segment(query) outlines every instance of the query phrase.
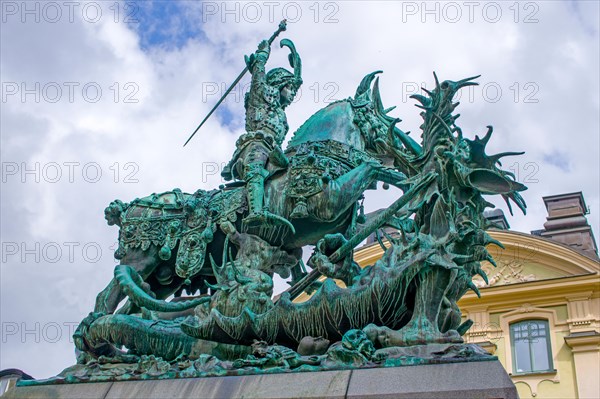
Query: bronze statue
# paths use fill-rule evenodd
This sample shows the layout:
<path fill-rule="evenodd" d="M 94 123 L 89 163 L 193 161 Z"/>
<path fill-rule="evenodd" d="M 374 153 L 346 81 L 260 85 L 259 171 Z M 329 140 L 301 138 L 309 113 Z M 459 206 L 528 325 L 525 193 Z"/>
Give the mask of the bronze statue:
<path fill-rule="evenodd" d="M 236 181 L 218 189 L 187 194 L 177 189 L 126 203 L 116 200 L 105 210 L 108 224 L 120 226 L 115 277 L 97 297 L 95 309 L 83 320 L 74 335 L 79 364 L 62 373 L 70 381 L 106 378 L 107 370 L 98 371 L 98 364 L 115 363 L 111 375 L 116 379 L 154 378 L 146 370 L 160 363 L 163 377 L 220 375 L 225 372 L 258 373 L 267 368 L 307 370 L 411 364 L 467 356 L 478 359 L 487 356 L 463 343 L 462 337 L 473 322 L 462 323 L 457 301 L 470 289 L 480 294 L 472 279 L 476 274 L 486 279 L 479 262 L 493 260 L 486 248 L 487 244 L 502 245 L 485 233 L 484 208 L 492 206 L 481 195 L 501 195 L 525 212 L 525 203 L 519 192 L 527 189 L 509 172 L 500 169 L 500 157 L 519 153 L 485 154 L 492 131 L 490 126 L 484 138 L 466 139 L 456 122 L 454 95 L 463 87 L 476 84 L 474 78 L 439 82 L 435 74 L 435 88 L 415 97 L 423 118 L 421 144 L 397 127 L 398 121 L 382 106 L 377 71 L 364 76 L 354 96 L 331 104 L 318 111 L 296 130 L 285 151 L 280 147 L 289 129 L 284 111 L 301 85 L 301 61 L 291 41 L 283 39 L 281 45 L 289 48 L 293 73 L 279 67 L 265 72 L 272 41 L 285 27 L 284 23 L 269 40 L 261 42 L 256 53 L 245 59 L 253 80 L 245 101 L 247 131 L 238 139 L 234 155 L 223 175 Z M 365 216 L 362 211 L 363 192 L 376 188 L 378 182 L 399 187 L 404 193 L 388 208 Z M 302 247 L 317 245 L 309 264 L 315 267 L 278 298 L 271 298 L 274 273 L 285 278 L 302 268 Z M 370 234 L 375 234 L 385 253 L 379 261 L 362 269 L 352 261 L 353 249 Z M 300 291 L 314 289 L 313 280 L 322 274 L 328 277 L 309 300 L 299 304 L 291 301 Z M 429 357 L 407 358 L 404 353 L 428 353 L 427 346 L 435 343 L 447 346 L 429 351 Z M 343 279 L 347 287 L 339 287 L 333 279 Z M 410 352 L 411 346 L 424 346 L 417 351 Z M 143 372 L 127 374 L 132 367 Z M 396 229 L 391 236 L 384 227 Z"/>

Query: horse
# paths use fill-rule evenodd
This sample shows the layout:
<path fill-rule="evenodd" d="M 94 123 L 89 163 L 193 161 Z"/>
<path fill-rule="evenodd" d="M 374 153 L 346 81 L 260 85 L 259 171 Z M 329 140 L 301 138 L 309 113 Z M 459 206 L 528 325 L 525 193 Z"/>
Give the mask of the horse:
<path fill-rule="evenodd" d="M 176 190 L 135 200 L 128 204 L 115 200 L 104 212 L 109 225 L 120 225 L 119 246 L 114 256 L 130 268 L 125 270 L 117 265 L 115 277 L 96 299 L 95 312 L 133 314 L 143 309 L 178 314 L 210 300 L 209 287 L 216 282 L 214 263 L 223 262 L 229 250 L 234 259 L 239 249 L 234 246 L 224 250 L 227 238 L 233 230 L 256 236 L 265 241 L 262 251 L 269 246 L 273 247 L 263 271 L 271 275 L 276 273 L 287 279 L 292 271 L 297 277 L 302 255 L 302 247 L 315 244 L 326 235 L 341 234 L 349 239 L 361 226 L 357 221 L 360 200 L 366 190 L 376 188 L 377 181 L 406 190 L 405 175 L 389 165 L 389 155 L 383 152 L 376 142 L 390 133 L 399 136 L 401 142 L 411 144 L 411 139 L 395 125 L 398 120 L 387 115 L 381 101 L 376 71 L 365 76 L 358 87 L 354 97 L 334 102 L 315 113 L 294 133 L 285 150 L 289 163 L 284 169 L 267 163 L 270 174 L 265 182 L 265 204 L 271 212 L 290 221 L 292 228 L 285 225 L 246 226 L 242 220 L 248 213 L 244 182 L 238 181 L 210 191 L 199 190 L 192 195 Z M 184 290 L 189 294 L 201 294 L 190 299 L 181 297 Z M 130 300 L 117 311 L 118 305 L 127 295 Z M 172 295 L 176 298 L 169 302 L 164 300 Z"/>

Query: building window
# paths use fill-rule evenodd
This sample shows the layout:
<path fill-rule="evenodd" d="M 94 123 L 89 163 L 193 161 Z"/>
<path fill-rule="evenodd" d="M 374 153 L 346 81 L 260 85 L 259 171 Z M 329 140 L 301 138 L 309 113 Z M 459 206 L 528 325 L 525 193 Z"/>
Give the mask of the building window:
<path fill-rule="evenodd" d="M 513 365 L 514 373 L 525 373 L 551 371 L 553 370 L 548 322 L 544 320 L 527 320 L 510 324 L 511 343 L 513 358 Z"/>

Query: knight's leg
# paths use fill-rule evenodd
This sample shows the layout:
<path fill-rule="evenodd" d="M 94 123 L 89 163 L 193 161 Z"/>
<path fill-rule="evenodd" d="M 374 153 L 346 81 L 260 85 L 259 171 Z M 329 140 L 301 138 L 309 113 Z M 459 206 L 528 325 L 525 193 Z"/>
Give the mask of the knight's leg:
<path fill-rule="evenodd" d="M 291 223 L 283 217 L 270 213 L 264 205 L 264 185 L 265 179 L 268 175 L 268 171 L 264 167 L 268 158 L 268 150 L 263 145 L 257 144 L 253 146 L 249 146 L 248 151 L 245 157 L 244 174 L 244 178 L 246 182 L 247 196 L 250 214 L 244 219 L 244 223 L 249 226 L 272 225 L 287 225 L 289 229 L 293 232 L 295 231 Z"/>
<path fill-rule="evenodd" d="M 286 218 L 271 213 L 264 205 L 264 182 L 265 178 L 268 173 L 266 170 L 261 168 L 262 169 L 254 171 L 251 173 L 247 174 L 247 183 L 246 187 L 250 213 L 244 220 L 245 224 L 253 227 L 263 225 L 270 225 L 274 226 L 281 225 L 286 225 L 293 233 L 295 230 L 293 226 Z"/>
<path fill-rule="evenodd" d="M 265 178 L 268 173 L 260 164 L 251 164 L 246 167 L 246 181 L 247 195 L 250 214 L 248 218 L 252 219 L 256 218 L 263 213 L 264 203 L 264 182 Z"/>
<path fill-rule="evenodd" d="M 265 167 L 268 157 L 268 149 L 260 142 L 251 142 L 244 150 L 241 155 L 240 164 L 241 174 L 246 183 L 247 197 L 249 209 L 249 214 L 248 218 L 255 219 L 263 212 L 264 202 L 264 180 L 269 175 Z"/>

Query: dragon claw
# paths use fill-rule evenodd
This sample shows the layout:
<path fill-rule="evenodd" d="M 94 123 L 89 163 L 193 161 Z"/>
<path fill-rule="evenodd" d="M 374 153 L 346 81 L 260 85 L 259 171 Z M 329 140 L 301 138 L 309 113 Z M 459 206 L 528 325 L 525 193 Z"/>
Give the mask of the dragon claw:
<path fill-rule="evenodd" d="M 469 281 L 468 284 L 467 284 L 470 289 L 475 292 L 475 294 L 479 297 L 477 298 L 481 298 L 481 294 L 479 290 L 472 281 Z"/>
<path fill-rule="evenodd" d="M 482 277 L 482 278 L 486 284 L 487 285 L 489 285 L 489 280 L 487 274 L 480 268 L 478 268 L 476 274 Z"/>

